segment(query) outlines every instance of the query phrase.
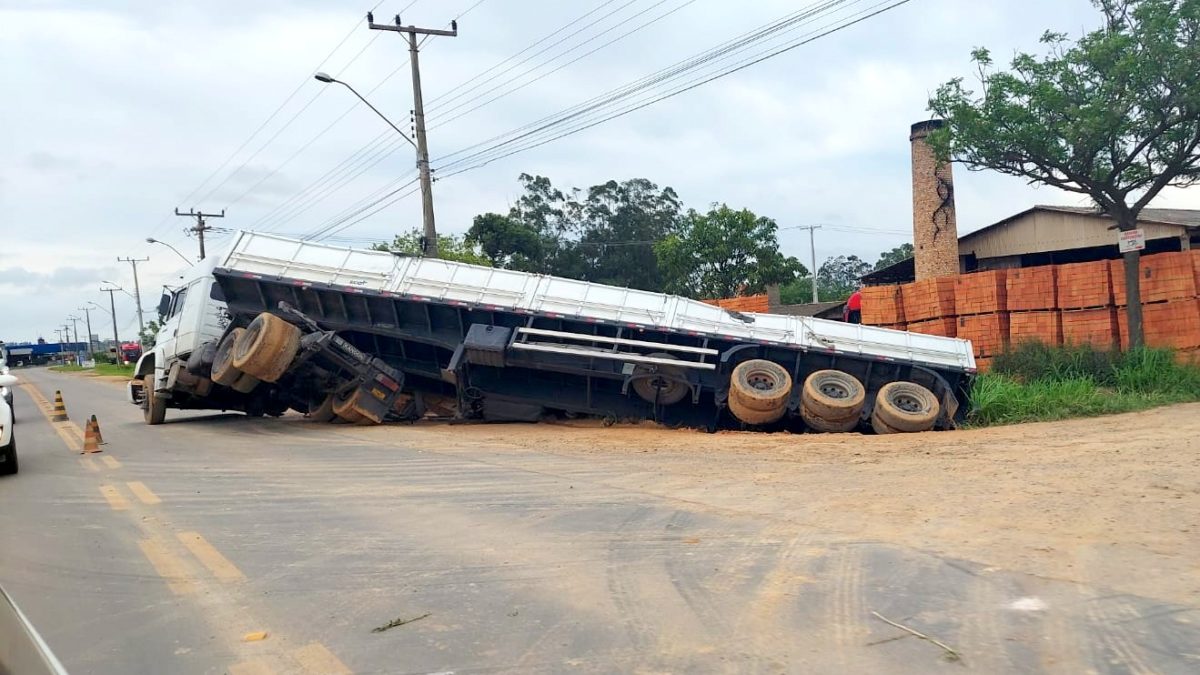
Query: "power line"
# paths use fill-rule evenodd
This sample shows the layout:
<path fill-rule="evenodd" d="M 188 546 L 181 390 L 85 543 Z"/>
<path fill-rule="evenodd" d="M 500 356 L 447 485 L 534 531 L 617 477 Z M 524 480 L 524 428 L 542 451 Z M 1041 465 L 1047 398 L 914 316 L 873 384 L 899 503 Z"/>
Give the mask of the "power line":
<path fill-rule="evenodd" d="M 854 15 L 839 25 L 828 24 L 823 28 L 806 34 L 792 43 L 764 54 L 760 52 L 713 74 L 702 75 L 675 89 L 649 99 L 631 103 L 624 109 L 601 118 L 586 122 L 561 133 L 555 133 L 553 128 L 562 122 L 551 122 L 541 128 L 495 145 L 477 153 L 437 167 L 441 169 L 475 162 L 477 163 L 440 176 L 442 179 L 484 166 L 489 163 L 545 144 L 582 131 L 693 89 L 791 50 L 820 38 L 839 31 L 911 1 L 907 0 L 893 0 L 879 3 Z M 507 147 L 516 145 L 522 139 L 528 139 L 525 145 L 506 151 Z M 547 130 L 554 135 L 542 134 L 540 138 L 528 138 Z M 570 117 L 577 117 L 583 113 L 575 113 Z"/>
<path fill-rule="evenodd" d="M 326 234 L 332 228 L 386 199 L 397 191 L 407 186 L 406 181 L 418 173 L 414 168 L 400 177 L 390 180 L 358 200 L 354 203 L 323 222 L 317 227 L 308 233 L 304 238 L 314 238 Z M 385 194 L 389 190 L 393 191 Z"/>
<path fill-rule="evenodd" d="M 687 0 L 681 4 L 571 60 L 526 82 L 522 83 L 447 119 L 443 119 L 430 128 L 437 128 L 454 121 L 494 102 L 541 80 L 617 42 L 627 38 L 647 27 L 693 4 L 697 0 Z M 550 63 L 552 59 L 481 94 L 446 112 L 448 114 L 498 89 L 505 84 L 510 83 Z M 580 45 L 584 44 L 607 33 L 619 26 L 663 4 L 667 0 L 661 0 L 650 7 L 632 16 Z"/>
<path fill-rule="evenodd" d="M 217 175 L 271 122 L 308 82 L 314 73 L 321 69 L 325 64 L 356 32 L 359 24 L 357 19 L 354 25 L 310 73 L 301 80 L 298 84 L 272 112 L 221 164 L 198 185 L 189 192 L 180 202 L 186 203 L 201 190 Z M 152 234 L 156 235 L 169 220 L 172 214 L 167 214 L 162 219 L 153 229 Z M 379 0 L 370 10 L 377 9 L 385 0 Z"/>
<path fill-rule="evenodd" d="M 397 202 L 420 191 L 420 186 L 397 196 L 396 196 L 372 211 L 362 216 L 339 225 L 315 237 L 311 237 L 319 240 L 341 231 L 362 221 L 369 218 Z M 405 188 L 420 182 L 414 179 L 410 182 L 385 196 L 385 198 L 395 195 Z M 369 208 L 380 202 L 378 201 L 362 210 Z M 361 210 L 354 215 L 362 212 Z"/>

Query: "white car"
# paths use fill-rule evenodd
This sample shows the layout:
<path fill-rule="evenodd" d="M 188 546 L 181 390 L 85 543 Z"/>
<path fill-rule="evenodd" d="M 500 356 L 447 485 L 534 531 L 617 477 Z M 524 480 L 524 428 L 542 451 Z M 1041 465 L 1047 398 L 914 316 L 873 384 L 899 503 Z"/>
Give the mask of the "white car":
<path fill-rule="evenodd" d="M 18 464 L 14 431 L 14 416 L 7 397 L 0 399 L 0 475 L 17 474 Z M 4 374 L 0 376 L 0 387 L 9 389 L 11 397 L 11 389 L 18 381 L 15 376 Z"/>

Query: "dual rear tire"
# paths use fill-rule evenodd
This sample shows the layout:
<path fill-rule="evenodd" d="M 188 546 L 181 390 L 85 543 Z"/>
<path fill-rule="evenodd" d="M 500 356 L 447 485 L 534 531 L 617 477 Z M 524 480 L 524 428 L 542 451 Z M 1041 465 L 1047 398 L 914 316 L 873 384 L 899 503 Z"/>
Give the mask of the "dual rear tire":
<path fill-rule="evenodd" d="M 769 424 L 778 421 L 786 411 L 792 385 L 791 375 L 783 367 L 773 362 L 762 359 L 751 359 L 738 365 L 731 375 L 727 405 L 733 415 L 745 424 L 756 425 Z"/>
<path fill-rule="evenodd" d="M 933 428 L 940 414 L 940 404 L 936 396 L 929 389 L 912 382 L 898 381 L 885 384 L 877 394 L 870 424 L 877 434 L 907 433 L 927 431 Z"/>

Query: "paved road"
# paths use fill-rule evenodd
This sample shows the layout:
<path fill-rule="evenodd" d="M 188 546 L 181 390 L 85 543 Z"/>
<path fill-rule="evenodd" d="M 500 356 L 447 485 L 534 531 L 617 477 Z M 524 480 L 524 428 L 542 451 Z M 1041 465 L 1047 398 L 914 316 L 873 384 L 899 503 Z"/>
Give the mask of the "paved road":
<path fill-rule="evenodd" d="M 547 453 L 505 453 L 455 444 L 454 427 L 446 427 L 445 444 L 412 443 L 408 426 L 369 434 L 296 420 L 249 419 L 237 414 L 168 414 L 168 424 L 147 428 L 113 383 L 27 369 L 16 401 L 22 472 L 0 480 L 0 583 L 16 598 L 72 673 L 228 673 L 887 672 L 1195 673 L 1200 669 L 1200 611 L 1180 606 L 873 542 L 848 541 L 819 527 L 707 504 L 694 493 L 672 496 L 669 484 L 652 494 L 617 485 L 630 464 Z M 61 389 L 74 422 L 96 413 L 107 441 L 103 453 L 81 457 L 72 425 L 52 425 L 36 404 Z M 873 612 L 944 642 L 962 655 L 957 661 L 940 647 L 886 623 Z"/>

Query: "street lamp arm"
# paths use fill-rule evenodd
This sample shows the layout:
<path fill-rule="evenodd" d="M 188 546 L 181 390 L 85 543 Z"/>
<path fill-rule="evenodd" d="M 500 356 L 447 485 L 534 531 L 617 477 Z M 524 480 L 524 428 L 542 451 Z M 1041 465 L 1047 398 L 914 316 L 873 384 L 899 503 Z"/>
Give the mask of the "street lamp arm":
<path fill-rule="evenodd" d="M 329 83 L 338 83 L 345 87 L 350 91 L 382 119 L 415 148 L 417 147 L 416 143 L 402 131 L 387 117 L 376 108 L 366 99 L 362 96 L 349 84 L 331 77 L 323 73 L 319 73 L 314 77 L 322 82 Z"/>
<path fill-rule="evenodd" d="M 152 238 L 147 238 L 145 242 L 153 244 L 157 243 L 167 247 L 170 249 L 186 263 L 191 267 L 194 263 L 187 258 L 173 246 L 163 241 Z"/>

